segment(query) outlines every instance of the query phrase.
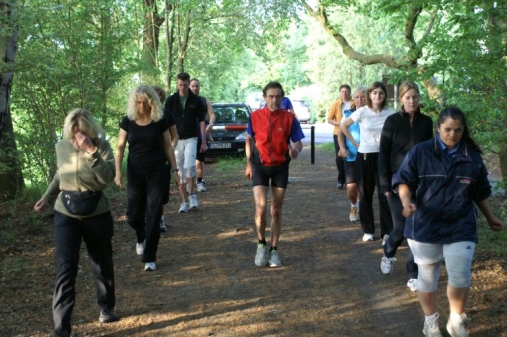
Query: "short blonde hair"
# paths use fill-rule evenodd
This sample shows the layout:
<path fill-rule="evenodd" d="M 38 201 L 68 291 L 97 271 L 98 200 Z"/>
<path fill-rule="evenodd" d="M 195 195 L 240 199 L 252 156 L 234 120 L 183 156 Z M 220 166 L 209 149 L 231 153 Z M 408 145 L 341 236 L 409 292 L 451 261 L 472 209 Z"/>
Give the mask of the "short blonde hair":
<path fill-rule="evenodd" d="M 63 134 L 63 139 L 70 139 L 74 138 L 73 129 L 76 125 L 81 132 L 90 138 L 95 144 L 98 140 L 103 134 L 102 130 L 88 110 L 81 108 L 77 108 L 69 112 L 64 121 Z"/>
<path fill-rule="evenodd" d="M 156 122 L 162 119 L 163 115 L 162 104 L 159 97 L 155 91 L 151 86 L 145 85 L 141 85 L 132 90 L 129 96 L 127 104 L 127 116 L 129 120 L 135 121 L 138 117 L 138 113 L 136 103 L 137 98 L 140 96 L 146 97 L 151 108 L 150 116 L 152 120 Z"/>

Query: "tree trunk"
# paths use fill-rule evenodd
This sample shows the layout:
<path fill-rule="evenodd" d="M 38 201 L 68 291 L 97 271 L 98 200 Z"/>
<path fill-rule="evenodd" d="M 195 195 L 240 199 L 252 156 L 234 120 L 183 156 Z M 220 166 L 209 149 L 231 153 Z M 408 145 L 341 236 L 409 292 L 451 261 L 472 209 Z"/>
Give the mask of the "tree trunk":
<path fill-rule="evenodd" d="M 175 17 L 178 4 L 169 4 L 169 0 L 166 0 L 165 5 L 165 13 L 166 31 L 165 29 L 166 37 L 166 50 L 167 48 L 166 57 L 166 69 L 165 88 L 168 93 L 172 93 L 171 85 L 173 74 L 174 52 L 174 37 Z"/>
<path fill-rule="evenodd" d="M 10 97 L 12 85 L 14 63 L 17 50 L 18 33 L 17 20 L 17 9 L 15 0 L 11 0 L 13 1 L 0 3 L 0 31 L 5 32 L 0 39 L 0 142 L 0 156 L 3 160 L 0 164 L 0 186 L 2 186 L 0 193 L 0 200 L 8 200 L 12 199 L 18 195 L 24 187 L 23 175 L 18 164 L 18 160 L 17 149 L 14 136 L 12 120 L 10 112 Z"/>
<path fill-rule="evenodd" d="M 143 73 L 143 82 L 155 84 L 160 81 L 158 68 L 159 64 L 158 57 L 159 43 L 160 27 L 163 23 L 165 19 L 164 16 L 159 15 L 157 8 L 156 1 L 154 0 L 143 0 L 144 18 L 143 47 L 143 61 L 145 66 L 145 70 Z"/>

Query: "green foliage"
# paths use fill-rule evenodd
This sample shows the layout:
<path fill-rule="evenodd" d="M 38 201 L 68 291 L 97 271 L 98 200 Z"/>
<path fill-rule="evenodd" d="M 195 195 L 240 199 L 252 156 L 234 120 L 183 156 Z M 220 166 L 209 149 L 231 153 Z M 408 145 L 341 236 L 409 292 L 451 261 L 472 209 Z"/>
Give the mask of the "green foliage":
<path fill-rule="evenodd" d="M 177 50 L 185 27 L 185 14 L 190 14 L 190 31 L 188 48 L 183 53 L 185 71 L 201 80 L 203 94 L 213 101 L 244 101 L 249 93 L 259 93 L 268 80 L 280 80 L 291 97 L 310 101 L 314 119 L 323 121 L 328 108 L 338 97 L 338 87 L 345 82 L 352 86 L 367 85 L 389 74 L 393 84 L 410 78 L 420 84 L 425 111 L 434 117 L 444 105 L 455 104 L 467 113 L 473 136 L 486 151 L 499 153 L 501 142 L 507 141 L 504 123 L 507 109 L 506 64 L 507 17 L 505 3 L 489 1 L 478 2 L 374 0 L 319 1 L 326 10 L 332 28 L 344 36 L 355 51 L 366 55 L 387 54 L 401 63 L 397 70 L 382 64 L 366 65 L 347 57 L 339 44 L 314 19 L 307 16 L 299 1 L 279 0 L 272 1 L 260 0 L 205 2 L 192 0 L 178 4 L 178 17 L 171 17 L 161 27 L 157 84 L 166 83 L 166 69 L 172 67 L 175 73 L 177 59 L 167 60 L 165 26 L 174 24 L 181 29 L 174 42 L 173 51 Z M 63 3 L 55 0 L 33 0 L 20 7 L 19 23 L 20 37 L 11 102 L 11 107 L 20 159 L 27 185 L 36 190 L 46 187 L 56 171 L 54 146 L 61 137 L 63 119 L 70 109 L 81 106 L 90 109 L 104 128 L 108 139 L 114 148 L 128 93 L 141 79 L 147 65 L 142 62 L 143 17 L 142 4 L 136 0 L 99 0 L 92 4 L 84 0 Z M 442 96 L 438 100 L 423 89 L 423 82 L 435 77 L 439 83 L 438 90 Z M 419 9 L 412 42 L 405 34 L 407 22 L 414 9 Z M 158 9 L 164 8 L 159 0 Z"/>
<path fill-rule="evenodd" d="M 507 230 L 504 229 L 503 231 L 499 232 L 492 231 L 489 227 L 484 218 L 481 218 L 480 225 L 478 230 L 479 242 L 476 248 L 480 251 L 484 251 L 489 252 L 502 257 L 507 257 Z M 507 215 L 505 211 L 505 204 L 504 206 L 504 211 L 496 215 L 503 219 L 504 225 L 507 219 Z"/>
<path fill-rule="evenodd" d="M 131 31 L 129 18 L 126 14 L 121 1 L 109 0 L 97 1 L 91 7 L 87 1 L 74 1 L 68 4 L 52 1 L 41 1 L 35 0 L 20 10 L 20 37 L 17 63 L 16 82 L 13 89 L 11 109 L 15 126 L 17 142 L 24 174 L 32 185 L 42 184 L 47 186 L 56 171 L 54 147 L 61 135 L 64 117 L 72 108 L 81 107 L 89 109 L 96 117 L 98 121 L 107 131 L 112 124 L 117 131 L 117 118 L 110 118 L 120 109 L 110 104 L 109 95 L 121 79 L 132 70 L 120 56 L 125 53 L 125 47 L 130 41 Z"/>
<path fill-rule="evenodd" d="M 247 160 L 243 157 L 223 157 L 225 158 L 220 158 L 216 164 L 216 169 L 217 173 L 223 174 L 229 172 L 234 172 L 235 175 L 237 171 L 245 169 L 246 161 Z"/>
<path fill-rule="evenodd" d="M 327 142 L 329 143 L 325 143 L 317 145 L 316 144 L 316 148 L 320 149 L 331 155 L 335 155 L 335 150 L 334 143 L 332 142 Z"/>

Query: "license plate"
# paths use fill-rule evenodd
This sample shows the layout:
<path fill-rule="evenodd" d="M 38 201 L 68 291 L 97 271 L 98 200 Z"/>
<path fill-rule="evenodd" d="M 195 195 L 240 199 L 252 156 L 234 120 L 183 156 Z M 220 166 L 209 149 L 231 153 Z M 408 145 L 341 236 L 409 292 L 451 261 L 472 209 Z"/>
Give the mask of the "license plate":
<path fill-rule="evenodd" d="M 216 143 L 211 143 L 211 149 L 226 149 L 231 148 L 231 143 L 223 142 L 225 143 L 220 143 L 214 142 Z"/>

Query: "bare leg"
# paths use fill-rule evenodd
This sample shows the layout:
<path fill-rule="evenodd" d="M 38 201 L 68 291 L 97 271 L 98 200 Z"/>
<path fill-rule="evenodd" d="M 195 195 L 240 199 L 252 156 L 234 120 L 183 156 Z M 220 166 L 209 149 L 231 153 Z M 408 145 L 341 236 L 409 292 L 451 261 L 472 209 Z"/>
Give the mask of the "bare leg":
<path fill-rule="evenodd" d="M 196 185 L 195 183 L 196 177 L 190 177 L 192 178 L 188 178 L 188 186 L 189 186 L 188 190 L 190 191 L 189 194 L 195 194 L 196 192 Z"/>
<path fill-rule="evenodd" d="M 271 223 L 271 246 L 276 247 L 278 243 L 280 235 L 281 230 L 282 208 L 286 189 L 277 187 L 272 187 L 272 197 L 271 214 L 272 218 Z"/>
<path fill-rule="evenodd" d="M 189 201 L 188 196 L 187 187 L 187 183 L 180 182 L 182 183 L 179 184 L 179 190 L 182 197 L 183 201 L 187 202 Z M 192 179 L 190 178 L 187 180 L 189 181 Z"/>
<path fill-rule="evenodd" d="M 265 240 L 266 221 L 267 199 L 268 187 L 259 185 L 254 187 L 253 186 L 253 191 L 255 203 L 255 222 L 258 240 Z"/>
<path fill-rule="evenodd" d="M 461 315 L 465 311 L 465 307 L 469 294 L 469 288 L 456 288 L 448 284 L 447 287 L 447 295 L 449 302 L 450 312 Z"/>
<path fill-rule="evenodd" d="M 198 160 L 196 160 L 196 167 L 197 177 L 202 178 L 203 178 L 204 170 L 204 162 L 202 162 Z"/>
<path fill-rule="evenodd" d="M 357 203 L 358 199 L 358 194 L 359 196 L 358 190 L 357 183 L 350 183 L 348 184 L 347 185 L 347 192 L 349 199 L 351 202 L 351 203 L 355 205 Z"/>
<path fill-rule="evenodd" d="M 429 316 L 434 314 L 436 311 L 437 295 L 437 291 L 431 292 L 422 292 L 418 290 L 417 293 L 418 298 L 423 311 L 425 316 Z"/>

